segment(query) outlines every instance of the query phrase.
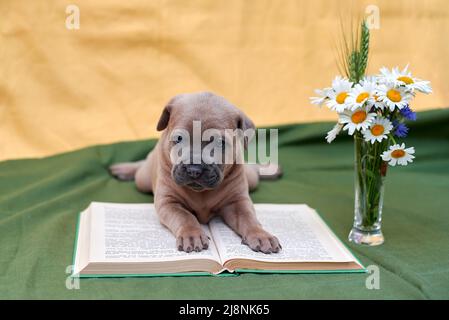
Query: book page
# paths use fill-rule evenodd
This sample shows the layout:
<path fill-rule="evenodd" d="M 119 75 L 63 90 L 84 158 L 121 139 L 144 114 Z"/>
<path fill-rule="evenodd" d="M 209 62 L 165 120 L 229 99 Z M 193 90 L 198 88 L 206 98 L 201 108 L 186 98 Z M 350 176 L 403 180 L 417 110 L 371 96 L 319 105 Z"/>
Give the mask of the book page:
<path fill-rule="evenodd" d="M 90 262 L 143 262 L 170 261 L 192 259 L 209 259 L 221 262 L 215 245 L 211 242 L 208 250 L 188 253 L 177 250 L 175 237 L 171 232 L 160 223 L 155 211 L 153 204 L 117 204 L 99 203 L 93 202 L 91 211 L 92 215 L 91 244 Z M 211 239 L 209 227 L 203 225 L 204 230 Z"/>
<path fill-rule="evenodd" d="M 249 259 L 268 262 L 339 262 L 356 261 L 350 253 L 335 236 L 325 224 L 314 210 L 305 205 L 287 205 L 255 204 L 256 214 L 263 227 L 269 232 L 278 237 L 282 246 L 282 250 L 278 253 L 267 254 L 255 252 L 245 245 L 241 244 L 241 238 L 222 221 L 221 218 L 216 218 L 210 222 L 210 229 L 223 262 L 232 259 Z"/>

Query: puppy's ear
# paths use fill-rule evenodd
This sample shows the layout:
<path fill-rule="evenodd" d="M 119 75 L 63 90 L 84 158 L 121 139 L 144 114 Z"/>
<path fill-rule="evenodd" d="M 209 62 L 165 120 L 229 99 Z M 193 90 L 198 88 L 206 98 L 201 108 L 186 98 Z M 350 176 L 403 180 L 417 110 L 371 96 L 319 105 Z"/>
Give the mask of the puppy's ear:
<path fill-rule="evenodd" d="M 255 126 L 252 120 L 248 117 L 242 112 L 240 110 L 240 113 L 237 120 L 237 129 L 241 129 L 244 132 L 249 129 L 255 130 Z M 247 149 L 250 141 L 254 138 L 254 135 L 250 136 L 244 135 L 244 148 Z"/>
<path fill-rule="evenodd" d="M 157 125 L 157 131 L 161 131 L 165 129 L 168 125 L 169 120 L 170 116 L 171 108 L 172 110 L 172 106 L 171 104 L 167 104 L 164 108 Z"/>
<path fill-rule="evenodd" d="M 170 117 L 170 114 L 172 111 L 174 103 L 181 95 L 177 95 L 171 99 L 164 108 L 157 125 L 157 131 L 161 131 L 165 129 L 168 125 Z"/>
<path fill-rule="evenodd" d="M 237 119 L 237 127 L 238 129 L 242 129 L 244 131 L 248 129 L 255 129 L 255 126 L 252 120 L 247 117 L 243 112 L 240 112 L 240 113 Z"/>

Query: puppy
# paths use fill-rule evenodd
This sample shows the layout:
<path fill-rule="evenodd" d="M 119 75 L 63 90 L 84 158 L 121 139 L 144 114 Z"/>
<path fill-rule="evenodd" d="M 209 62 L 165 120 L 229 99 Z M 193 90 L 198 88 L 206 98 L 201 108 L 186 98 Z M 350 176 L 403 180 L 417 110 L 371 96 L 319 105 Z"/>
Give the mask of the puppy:
<path fill-rule="evenodd" d="M 181 94 L 171 99 L 164 109 L 157 125 L 157 131 L 163 131 L 160 139 L 155 147 L 144 160 L 132 163 L 122 163 L 113 165 L 109 168 L 113 175 L 122 180 L 135 180 L 138 190 L 154 194 L 155 207 L 160 220 L 175 236 L 177 248 L 186 252 L 199 251 L 209 248 L 209 240 L 199 223 L 207 223 L 213 216 L 220 215 L 227 225 L 242 237 L 242 243 L 248 245 L 252 250 L 267 253 L 278 253 L 282 248 L 277 238 L 263 229 L 256 217 L 254 207 L 249 195 L 249 190 L 256 188 L 260 178 L 257 165 L 242 164 L 235 161 L 240 152 L 236 146 L 231 163 L 207 163 L 202 159 L 194 164 L 179 156 L 179 152 L 174 155 L 172 150 L 184 142 L 186 132 L 192 136 L 196 120 L 201 122 L 201 131 L 212 129 L 221 134 L 221 138 L 213 137 L 219 142 L 218 147 L 229 143 L 229 138 L 226 134 L 226 129 L 255 129 L 253 122 L 242 112 L 224 98 L 211 93 L 203 93 Z M 188 149 L 187 158 L 195 157 L 195 152 Z M 203 152 L 205 147 L 204 142 L 201 146 Z M 190 146 L 188 141 L 186 147 Z"/>

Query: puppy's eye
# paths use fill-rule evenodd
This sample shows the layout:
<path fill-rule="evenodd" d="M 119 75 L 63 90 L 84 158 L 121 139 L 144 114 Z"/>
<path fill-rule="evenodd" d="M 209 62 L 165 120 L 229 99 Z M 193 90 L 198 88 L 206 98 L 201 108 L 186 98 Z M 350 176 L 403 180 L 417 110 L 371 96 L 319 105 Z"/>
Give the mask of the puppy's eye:
<path fill-rule="evenodd" d="M 174 143 L 177 144 L 181 142 L 182 142 L 183 138 L 181 135 L 178 135 L 174 137 L 173 140 Z"/>
<path fill-rule="evenodd" d="M 216 138 L 216 142 L 215 142 L 217 147 L 222 148 L 226 147 L 225 146 L 225 143 L 223 139 L 221 138 Z"/>

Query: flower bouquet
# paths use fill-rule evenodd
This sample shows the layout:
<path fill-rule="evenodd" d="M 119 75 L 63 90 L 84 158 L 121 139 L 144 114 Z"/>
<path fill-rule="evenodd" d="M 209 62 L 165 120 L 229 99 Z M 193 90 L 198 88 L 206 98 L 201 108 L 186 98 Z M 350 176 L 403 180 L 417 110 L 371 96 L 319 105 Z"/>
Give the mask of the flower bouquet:
<path fill-rule="evenodd" d="M 407 66 L 402 70 L 397 67 L 390 69 L 383 67 L 378 75 L 372 76 L 365 75 L 368 60 L 369 44 L 369 30 L 363 21 L 350 43 L 345 38 L 342 53 L 342 66 L 346 77 L 337 76 L 333 81 L 331 87 L 316 91 L 318 96 L 311 98 L 312 103 L 320 106 L 325 105 L 332 110 L 338 112 L 338 122 L 327 134 L 326 139 L 329 144 L 343 131 L 354 137 L 355 159 L 355 211 L 353 227 L 349 235 L 349 240 L 358 244 L 377 245 L 383 243 L 384 239 L 381 229 L 381 219 L 383 200 L 384 179 L 388 166 L 404 165 L 413 162 L 415 151 L 413 147 L 408 147 L 398 140 L 406 137 L 409 130 L 405 121 L 416 121 L 416 113 L 411 110 L 410 103 L 418 91 L 427 94 L 432 92 L 430 82 L 418 79 L 413 77 Z"/>

